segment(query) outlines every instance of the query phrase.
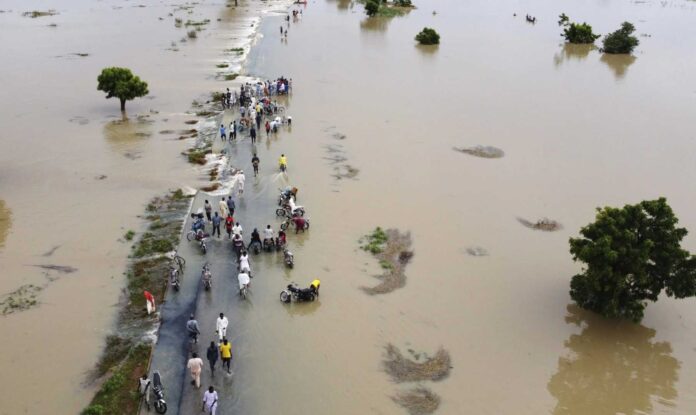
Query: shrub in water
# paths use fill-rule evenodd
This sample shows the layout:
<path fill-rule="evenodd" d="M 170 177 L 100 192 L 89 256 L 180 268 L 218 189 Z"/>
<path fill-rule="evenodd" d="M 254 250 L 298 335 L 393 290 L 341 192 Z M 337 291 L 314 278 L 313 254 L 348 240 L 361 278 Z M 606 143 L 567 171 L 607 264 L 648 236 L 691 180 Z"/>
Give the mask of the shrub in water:
<path fill-rule="evenodd" d="M 635 27 L 630 22 L 623 22 L 620 29 L 607 35 L 603 40 L 603 50 L 605 53 L 616 54 L 630 54 L 639 43 L 639 40 L 631 34 L 635 31 Z"/>
<path fill-rule="evenodd" d="M 591 44 L 600 36 L 593 33 L 591 26 L 586 23 L 579 24 L 579 23 L 570 22 L 568 16 L 563 13 L 559 16 L 559 20 L 558 24 L 564 28 L 562 36 L 566 39 L 567 42 L 577 44 Z"/>
<path fill-rule="evenodd" d="M 423 45 L 432 45 L 439 44 L 440 38 L 439 34 L 435 30 L 431 28 L 425 27 L 414 39 Z"/>

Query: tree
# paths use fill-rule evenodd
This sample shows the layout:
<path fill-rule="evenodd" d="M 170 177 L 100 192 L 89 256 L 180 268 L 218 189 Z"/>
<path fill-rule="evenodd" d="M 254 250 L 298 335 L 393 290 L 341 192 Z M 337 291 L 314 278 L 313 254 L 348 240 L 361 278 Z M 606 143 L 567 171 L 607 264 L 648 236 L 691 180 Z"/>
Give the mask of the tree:
<path fill-rule="evenodd" d="M 603 40 L 603 50 L 605 53 L 616 54 L 630 54 L 639 43 L 639 40 L 631 34 L 635 31 L 635 27 L 630 22 L 623 22 L 620 29 L 607 35 Z"/>
<path fill-rule="evenodd" d="M 586 23 L 579 24 L 570 21 L 568 16 L 564 13 L 559 16 L 559 26 L 564 27 L 563 35 L 567 42 L 577 44 L 589 44 L 594 43 L 594 41 L 601 36 L 597 35 L 592 32 L 592 27 Z"/>
<path fill-rule="evenodd" d="M 368 0 L 366 4 L 365 5 L 365 9 L 366 13 L 368 16 L 372 16 L 376 15 L 379 10 L 379 2 L 374 0 Z"/>
<path fill-rule="evenodd" d="M 642 318 L 647 299 L 655 302 L 664 288 L 669 297 L 682 298 L 696 295 L 696 258 L 679 245 L 687 233 L 686 229 L 676 227 L 678 220 L 664 198 L 651 201 L 644 201 L 636 205 L 627 205 L 622 208 L 598 208 L 595 222 L 583 227 L 580 231 L 582 238 L 570 238 L 570 251 L 574 260 L 584 262 L 586 266 L 582 273 L 572 276 L 570 296 L 581 307 L 611 318 L 628 318 L 638 323 Z"/>
<path fill-rule="evenodd" d="M 419 42 L 420 44 L 425 45 L 432 45 L 439 44 L 440 38 L 439 34 L 435 30 L 431 28 L 425 27 L 421 32 L 416 35 L 415 40 Z"/>
<path fill-rule="evenodd" d="M 102 91 L 107 93 L 106 99 L 114 97 L 119 98 L 121 106 L 121 111 L 125 111 L 125 104 L 127 100 L 131 100 L 138 97 L 143 97 L 149 93 L 147 83 L 143 81 L 138 77 L 133 75 L 130 69 L 117 67 L 104 68 L 98 78 L 98 90 Z"/>

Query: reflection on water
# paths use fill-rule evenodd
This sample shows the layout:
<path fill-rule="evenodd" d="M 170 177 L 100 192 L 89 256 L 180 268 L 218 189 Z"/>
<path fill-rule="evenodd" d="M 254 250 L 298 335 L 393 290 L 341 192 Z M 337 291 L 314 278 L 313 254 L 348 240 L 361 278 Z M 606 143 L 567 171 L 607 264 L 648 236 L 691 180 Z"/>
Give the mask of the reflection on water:
<path fill-rule="evenodd" d="M 428 56 L 432 56 L 439 50 L 438 45 L 426 45 L 416 44 L 416 49 L 418 49 L 423 55 Z"/>
<path fill-rule="evenodd" d="M 3 247 L 11 225 L 11 212 L 4 201 L 0 199 L 0 248 Z"/>
<path fill-rule="evenodd" d="M 319 298 L 313 302 L 307 302 L 309 303 L 301 302 L 288 304 L 284 307 L 288 314 L 293 317 L 298 316 L 304 316 L 309 315 L 314 313 L 318 310 L 321 305 Z"/>
<path fill-rule="evenodd" d="M 363 19 L 360 23 L 360 26 L 362 30 L 369 31 L 382 32 L 386 31 L 392 18 L 383 17 L 379 16 L 374 16 Z"/>
<path fill-rule="evenodd" d="M 588 57 L 590 52 L 596 49 L 595 45 L 589 44 L 577 44 L 565 43 L 560 51 L 554 55 L 554 63 L 557 68 L 566 61 L 576 60 L 581 61 Z"/>
<path fill-rule="evenodd" d="M 349 8 L 353 9 L 354 4 L 352 0 L 329 0 L 329 2 L 335 2 L 338 9 L 345 10 L 349 9 Z"/>
<path fill-rule="evenodd" d="M 655 330 L 625 321 L 607 320 L 573 306 L 568 306 L 567 323 L 583 327 L 581 334 L 572 334 L 564 344 L 570 353 L 559 358 L 557 372 L 551 378 L 547 386 L 549 391 L 558 401 L 553 413 L 557 415 L 584 414 L 615 414 L 652 413 L 653 398 L 658 398 L 662 404 L 671 404 L 677 396 L 676 385 L 680 363 L 671 355 L 672 349 L 670 343 L 653 341 Z"/>
<path fill-rule="evenodd" d="M 614 72 L 616 79 L 620 79 L 624 77 L 629 66 L 635 62 L 636 58 L 635 56 L 627 54 L 602 54 L 601 61 L 611 68 Z"/>
<path fill-rule="evenodd" d="M 146 116 L 139 116 L 132 119 L 124 116 L 122 119 L 115 120 L 104 124 L 103 131 L 104 136 L 115 151 L 123 152 L 124 156 L 131 159 L 135 159 L 140 157 L 139 153 L 137 149 L 144 139 L 152 135 L 151 128 L 152 121 Z M 174 137 L 174 132 L 172 131 L 172 137 Z"/>

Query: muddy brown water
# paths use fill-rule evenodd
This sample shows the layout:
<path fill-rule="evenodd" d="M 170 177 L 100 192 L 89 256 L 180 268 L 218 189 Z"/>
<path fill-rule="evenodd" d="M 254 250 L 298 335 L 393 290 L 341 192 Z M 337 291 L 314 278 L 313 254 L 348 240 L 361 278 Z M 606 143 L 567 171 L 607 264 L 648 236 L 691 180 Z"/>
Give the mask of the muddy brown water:
<path fill-rule="evenodd" d="M 569 307 L 568 280 L 579 268 L 569 257 L 567 239 L 594 217 L 594 208 L 666 196 L 685 227 L 695 232 L 693 150 L 696 58 L 687 39 L 696 38 L 696 5 L 688 1 L 489 2 L 432 1 L 400 19 L 364 20 L 361 6 L 342 1 L 318 1 L 305 7 L 302 21 L 292 24 L 287 43 L 277 39 L 280 21 L 269 19 L 247 70 L 256 75 L 292 77 L 296 91 L 287 110 L 294 118 L 292 131 L 263 146 L 262 163 L 272 163 L 282 151 L 289 157 L 291 183 L 301 188 L 300 202 L 309 208 L 313 228 L 296 249 L 297 269 L 270 275 L 279 282 L 322 280 L 321 302 L 304 307 L 281 307 L 272 291 L 255 310 L 258 323 L 243 334 L 248 378 L 235 380 L 248 413 L 324 413 L 402 413 L 389 397 L 401 391 L 380 368 L 385 343 L 432 353 L 441 345 L 450 352 L 453 368 L 448 379 L 427 386 L 442 398 L 440 413 L 588 414 L 639 413 L 689 414 L 696 411 L 696 376 L 688 369 L 696 360 L 696 301 L 664 299 L 649 306 L 641 326 L 609 322 Z M 0 381 L 0 413 L 39 413 L 50 404 L 54 413 L 74 413 L 88 401 L 92 389 L 81 386 L 86 371 L 93 365 L 114 319 L 128 247 L 117 240 L 129 229 L 138 229 L 143 204 L 165 188 L 199 184 L 200 172 L 182 162 L 178 154 L 190 144 L 158 131 L 185 129 L 190 100 L 222 84 L 210 79 L 233 37 L 246 36 L 249 21 L 218 4 L 201 3 L 190 18 L 213 20 L 195 42 L 179 43 L 186 30 L 174 28 L 171 3 L 138 8 L 128 2 L 9 2 L 1 6 L 13 12 L 0 14 L 4 58 L 0 70 L 7 98 L 0 101 L 0 196 L 11 211 L 11 225 L 0 253 L 0 291 L 8 292 L 22 284 L 46 281 L 41 270 L 25 265 L 43 263 L 41 255 L 58 246 L 48 261 L 80 270 L 55 280 L 41 295 L 41 307 L 0 320 L 4 340 L 0 365 L 7 374 Z M 368 296 L 359 290 L 380 270 L 371 257 L 357 249 L 357 239 L 378 225 L 411 231 L 415 256 L 407 268 L 407 286 L 386 296 Z M 555 22 L 561 11 L 605 34 L 627 19 L 643 36 L 634 58 L 601 56 L 598 52 L 564 48 Z M 112 64 L 128 66 L 149 82 L 152 98 L 128 103 L 129 123 L 118 123 L 118 105 L 95 90 L 98 70 Z M 535 232 L 518 224 L 516 217 L 551 217 L 564 224 L 558 233 Z M 337 180 L 327 147 L 337 145 L 358 176 Z M 506 157 L 491 161 L 451 151 L 452 147 L 497 146 Z M 437 48 L 417 48 L 411 38 L 425 25 L 438 29 L 443 43 Z M 22 10 L 54 7 L 59 15 L 34 19 L 20 17 Z M 491 254 L 481 258 L 465 254 L 466 246 L 481 246 Z M 538 17 L 536 26 L 524 22 L 526 12 Z M 689 234 L 685 246 L 696 251 L 696 239 Z M 166 51 L 174 40 L 179 52 Z"/>

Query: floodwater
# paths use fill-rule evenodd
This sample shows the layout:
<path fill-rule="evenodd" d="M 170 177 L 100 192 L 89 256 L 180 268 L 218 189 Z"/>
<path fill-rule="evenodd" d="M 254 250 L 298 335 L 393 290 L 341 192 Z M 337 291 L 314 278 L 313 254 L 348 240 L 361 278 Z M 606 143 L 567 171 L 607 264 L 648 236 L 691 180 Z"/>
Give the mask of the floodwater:
<path fill-rule="evenodd" d="M 389 397 L 410 386 L 392 384 L 379 366 L 386 343 L 432 353 L 441 345 L 452 355 L 452 374 L 442 382 L 422 384 L 442 397 L 439 413 L 532 414 L 695 413 L 696 376 L 688 369 L 696 360 L 696 301 L 664 299 L 649 306 L 642 325 L 608 322 L 569 306 L 569 280 L 579 268 L 568 255 L 568 239 L 593 218 L 594 208 L 666 196 L 684 226 L 696 231 L 693 152 L 696 56 L 688 39 L 696 39 L 696 6 L 692 1 L 511 1 L 429 1 L 404 17 L 389 20 L 365 19 L 361 6 L 344 1 L 316 0 L 305 7 L 302 20 L 291 25 L 287 43 L 279 40 L 280 18 L 268 18 L 246 71 L 272 79 L 282 74 L 293 79 L 295 90 L 287 112 L 293 116 L 293 130 L 260 147 L 262 163 L 269 165 L 282 153 L 288 154 L 290 183 L 300 188 L 300 203 L 308 207 L 313 227 L 295 248 L 296 269 L 269 272 L 247 321 L 253 322 L 235 346 L 242 365 L 234 385 L 239 413 L 367 413 L 402 413 Z M 185 29 L 174 26 L 173 3 L 106 2 L 3 2 L 0 23 L 3 61 L 0 70 L 6 99 L 0 100 L 0 195 L 12 222 L 2 247 L 4 223 L 0 208 L 0 293 L 47 279 L 33 264 L 71 265 L 80 270 L 52 282 L 42 294 L 40 308 L 0 319 L 0 331 L 5 332 L 0 366 L 6 374 L 0 381 L 0 413 L 78 412 L 92 392 L 81 385 L 114 321 L 129 246 L 117 240 L 129 229 L 139 229 L 138 216 L 149 197 L 170 188 L 199 184 L 201 172 L 186 165 L 178 154 L 191 144 L 159 131 L 188 129 L 190 100 L 223 84 L 213 78 L 224 49 L 248 35 L 251 22 L 220 3 L 200 3 L 190 18 L 186 9 L 174 13 L 184 19 L 212 19 L 208 29 L 182 45 Z M 359 238 L 377 225 L 411 231 L 415 253 L 404 288 L 384 296 L 367 296 L 359 287 L 378 283 L 370 275 L 380 272 L 373 259 L 357 249 Z M 563 12 L 605 34 L 629 19 L 643 35 L 634 57 L 603 57 L 598 51 L 563 47 L 556 19 Z M 109 65 L 127 66 L 150 83 L 151 97 L 127 103 L 129 122 L 119 121 L 118 104 L 95 90 L 98 71 Z M 276 298 L 286 280 L 305 284 L 315 278 L 323 280 L 320 303 L 283 307 Z M 416 47 L 412 39 L 423 26 L 435 27 L 443 38 L 439 47 Z M 506 156 L 498 159 L 475 158 L 452 149 L 479 145 L 501 148 Z M 537 232 L 521 225 L 516 218 L 556 220 L 564 226 L 557 232 Z M 24 10 L 55 7 L 59 15 L 32 19 L 19 16 Z M 466 254 L 470 246 L 486 250 L 486 257 Z M 687 236 L 685 246 L 696 251 L 696 238 Z M 524 22 L 526 12 L 538 18 L 536 26 Z M 353 180 L 340 173 L 359 169 Z"/>

